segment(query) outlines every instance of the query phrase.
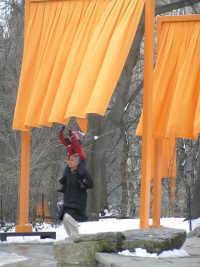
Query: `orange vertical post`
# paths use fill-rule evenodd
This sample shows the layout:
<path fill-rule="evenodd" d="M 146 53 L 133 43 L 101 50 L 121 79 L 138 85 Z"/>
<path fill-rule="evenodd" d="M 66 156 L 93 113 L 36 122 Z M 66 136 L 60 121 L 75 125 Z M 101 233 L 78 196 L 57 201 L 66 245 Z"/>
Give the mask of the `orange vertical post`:
<path fill-rule="evenodd" d="M 161 156 L 162 150 L 161 152 L 162 146 L 162 139 L 155 139 L 154 144 L 154 168 L 153 179 L 154 183 L 153 200 L 153 226 L 156 227 L 160 227 L 160 223 L 161 205 L 162 189 L 161 185 L 162 175 L 162 167 Z"/>
<path fill-rule="evenodd" d="M 155 0 L 146 0 L 145 9 L 145 34 L 144 39 L 145 43 L 144 52 L 144 85 L 143 108 L 143 124 L 142 147 L 142 166 L 141 185 L 140 208 L 140 228 L 145 228 L 149 227 L 149 221 L 150 199 L 150 189 L 152 162 L 152 112 L 153 90 L 153 78 L 154 56 L 154 24 L 155 4 Z"/>
<path fill-rule="evenodd" d="M 31 232 L 32 230 L 32 225 L 28 223 L 29 202 L 29 186 L 30 166 L 30 131 L 22 131 L 21 134 L 21 163 L 20 184 L 20 200 L 19 219 L 19 223 L 16 227 L 16 232 Z"/>
<path fill-rule="evenodd" d="M 154 153 L 153 172 L 154 170 L 153 177 L 154 188 L 153 195 L 153 213 L 152 220 L 153 218 L 152 225 L 152 226 L 156 227 L 160 227 L 160 223 L 161 205 L 162 190 L 161 183 L 162 175 L 161 164 L 162 164 L 161 160 L 160 156 L 161 158 L 162 139 L 154 139 Z M 161 29 L 161 24 L 159 21 L 157 24 L 157 47 L 156 49 L 158 53 L 160 37 Z"/>

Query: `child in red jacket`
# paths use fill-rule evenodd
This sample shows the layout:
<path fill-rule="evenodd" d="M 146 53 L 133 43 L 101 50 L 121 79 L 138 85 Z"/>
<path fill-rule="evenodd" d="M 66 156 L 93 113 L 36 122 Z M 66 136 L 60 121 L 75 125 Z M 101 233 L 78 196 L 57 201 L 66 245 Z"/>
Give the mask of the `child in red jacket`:
<path fill-rule="evenodd" d="M 78 155 L 80 160 L 78 167 L 80 176 L 81 175 L 84 173 L 85 173 L 86 167 L 86 156 L 82 146 L 79 134 L 77 132 L 70 130 L 68 135 L 66 138 L 64 134 L 65 126 L 63 126 L 60 131 L 59 136 L 60 142 L 66 147 L 67 159 L 68 160 L 72 155 L 76 154 Z M 63 185 L 61 188 L 57 190 L 59 192 L 64 193 L 65 189 Z M 64 171 L 68 171 L 69 167 L 67 166 Z"/>
<path fill-rule="evenodd" d="M 59 136 L 60 141 L 66 148 L 68 156 L 70 156 L 76 153 L 77 154 L 79 155 L 80 159 L 80 160 L 84 161 L 86 160 L 86 156 L 81 143 L 79 133 L 71 130 L 69 130 L 69 134 L 66 138 L 64 134 L 65 127 L 64 125 L 60 131 Z"/>

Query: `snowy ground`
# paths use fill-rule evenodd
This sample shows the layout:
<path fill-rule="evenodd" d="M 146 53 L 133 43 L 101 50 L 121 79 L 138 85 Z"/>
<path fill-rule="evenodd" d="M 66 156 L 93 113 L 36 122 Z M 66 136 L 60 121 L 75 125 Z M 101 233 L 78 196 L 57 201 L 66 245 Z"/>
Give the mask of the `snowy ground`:
<path fill-rule="evenodd" d="M 103 232 L 109 232 L 129 230 L 135 229 L 139 229 L 139 219 L 102 219 L 98 221 L 86 222 L 79 224 L 79 230 L 80 234 L 91 234 Z M 168 218 L 161 218 L 161 225 L 167 227 L 186 230 L 186 232 L 189 232 L 189 225 L 188 221 L 184 221 L 184 218 L 175 218 L 172 217 Z M 44 224 L 37 226 L 37 231 L 56 231 L 56 241 L 60 240 L 64 240 L 67 236 L 67 235 L 64 229 L 63 224 L 57 225 Z M 21 237 L 8 237 L 6 242 L 9 243 L 36 241 L 37 242 L 55 242 L 51 239 L 40 239 L 39 236 L 31 237 Z M 200 225 L 200 218 L 199 218 L 192 221 L 192 229 Z M 14 231 L 14 228 L 9 231 Z M 150 222 L 151 225 L 151 219 Z"/>
<path fill-rule="evenodd" d="M 159 255 L 155 253 L 149 253 L 144 249 L 140 248 L 136 248 L 134 252 L 130 252 L 129 250 L 125 250 L 121 252 L 119 252 L 120 255 L 127 256 L 144 257 L 162 258 L 171 257 L 184 257 L 189 256 L 187 252 L 185 250 L 181 249 L 176 249 L 172 250 L 164 251 L 160 254 Z"/>
<path fill-rule="evenodd" d="M 135 229 L 139 229 L 139 219 L 125 219 L 121 220 L 117 219 L 103 219 L 93 222 L 88 222 L 80 223 L 79 230 L 80 234 L 89 234 L 103 232 L 121 231 Z M 6 242 L 0 242 L 0 244 L 11 243 L 22 243 L 26 242 L 35 243 L 55 242 L 60 240 L 64 240 L 67 236 L 67 235 L 62 224 L 53 226 L 48 224 L 44 224 L 37 230 L 46 231 L 56 231 L 56 237 L 57 235 L 56 241 L 51 239 L 42 239 L 42 240 L 38 237 L 8 237 Z M 155 258 L 164 257 L 184 257 L 189 255 L 183 250 L 164 251 L 162 254 L 158 255 L 154 253 L 152 254 L 148 253 L 145 249 L 137 248 L 134 253 L 126 250 L 120 253 L 123 255 L 131 256 L 148 257 L 157 257 Z M 184 218 L 161 218 L 161 225 L 167 227 L 179 229 L 183 229 L 189 232 L 189 225 L 188 221 L 184 221 Z M 2 261 L 5 265 L 6 260 L 20 261 L 25 259 L 24 258 L 13 254 L 8 260 L 8 254 L 0 252 L 0 267 Z M 200 225 L 200 218 L 192 221 L 192 229 Z"/>

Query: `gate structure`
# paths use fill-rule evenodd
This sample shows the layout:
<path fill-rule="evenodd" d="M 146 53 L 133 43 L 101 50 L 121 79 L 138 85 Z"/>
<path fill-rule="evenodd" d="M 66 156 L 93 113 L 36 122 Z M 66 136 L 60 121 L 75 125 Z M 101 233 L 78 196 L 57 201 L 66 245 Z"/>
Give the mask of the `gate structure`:
<path fill-rule="evenodd" d="M 133 41 L 140 20 L 144 5 L 144 0 L 115 0 L 95 1 L 45 0 L 25 0 L 25 31 L 23 60 L 16 106 L 13 123 L 13 129 L 21 131 L 21 165 L 20 188 L 20 208 L 19 223 L 16 227 L 16 232 L 32 232 L 32 227 L 28 221 L 29 184 L 30 168 L 30 131 L 32 127 L 40 127 L 44 126 L 51 127 L 52 123 L 66 124 L 71 117 L 76 117 L 81 128 L 86 131 L 87 125 L 87 113 L 104 114 L 122 70 Z M 159 83 L 162 79 L 162 75 L 166 67 L 161 58 L 166 58 L 163 48 L 171 34 L 165 30 L 166 24 L 172 25 L 174 22 L 187 24 L 191 22 L 200 23 L 200 16 L 159 18 L 158 31 L 159 46 L 155 70 L 154 66 L 154 24 L 155 0 L 146 0 L 145 9 L 145 51 L 143 115 L 138 131 L 142 136 L 142 162 L 140 216 L 140 228 L 149 228 L 150 192 L 151 179 L 154 178 L 154 208 L 153 223 L 156 227 L 160 225 L 161 178 L 167 174 L 166 173 L 175 144 L 175 138 L 180 137 L 178 133 L 170 132 L 170 127 L 164 127 L 165 131 L 159 132 L 159 105 L 164 105 L 160 98 L 163 94 L 158 94 Z M 200 131 L 200 119 L 196 114 L 195 125 L 195 135 Z M 177 74 L 188 72 L 187 66 L 177 69 Z M 198 52 L 199 42 L 199 32 L 193 38 L 196 43 Z M 196 96 L 199 96 L 200 86 L 199 80 L 196 89 Z M 195 106 L 200 113 L 200 96 Z M 165 126 L 167 116 L 163 116 L 162 122 Z M 199 64 L 194 65 L 198 73 Z M 189 54 L 185 61 L 192 59 Z M 158 158 L 162 149 L 162 159 Z M 183 85 L 180 79 L 179 88 Z M 176 120 L 171 124 L 176 126 Z M 199 60 L 199 55 L 195 54 Z"/>

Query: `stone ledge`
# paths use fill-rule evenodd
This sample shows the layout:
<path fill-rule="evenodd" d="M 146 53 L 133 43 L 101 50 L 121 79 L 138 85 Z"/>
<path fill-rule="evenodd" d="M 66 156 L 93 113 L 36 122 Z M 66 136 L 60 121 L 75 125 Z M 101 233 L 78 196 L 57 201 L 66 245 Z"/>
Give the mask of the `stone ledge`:
<path fill-rule="evenodd" d="M 112 253 L 98 253 L 97 252 L 96 257 L 98 263 L 98 267 L 150 267 L 199 267 L 200 265 L 200 258 L 194 257 L 171 258 L 163 258 L 157 259 L 159 258 L 139 257 L 123 256 Z"/>
<path fill-rule="evenodd" d="M 151 228 L 143 230 L 139 230 L 127 231 L 123 233 L 125 237 L 125 238 L 122 244 L 122 250 L 123 250 L 127 249 L 132 250 L 139 247 L 142 248 L 146 249 L 148 252 L 153 253 L 160 253 L 165 250 L 177 249 L 180 248 L 183 244 L 186 238 L 186 232 L 182 230 L 175 229 L 163 227 L 159 227 L 161 228 Z"/>
<path fill-rule="evenodd" d="M 198 237 L 189 237 L 191 238 L 187 238 L 185 244 L 184 242 L 183 248 L 189 255 L 194 256 L 198 256 L 200 260 L 200 238 Z M 199 262 L 199 267 L 200 265 L 200 261 Z"/>
<path fill-rule="evenodd" d="M 127 249 L 132 250 L 139 247 L 144 248 L 149 252 L 154 252 L 159 253 L 164 250 L 168 250 L 176 248 L 180 248 L 184 242 L 186 237 L 186 232 L 182 230 L 160 227 L 162 228 L 151 228 L 144 230 L 135 230 L 120 232 L 116 232 L 100 233 L 89 235 L 81 235 L 74 239 L 73 241 L 69 239 L 64 241 L 56 242 L 54 245 L 55 254 L 58 262 L 58 266 L 67 267 L 73 267 L 77 266 L 82 267 L 92 267 L 96 266 L 95 257 L 97 252 L 108 252 L 106 253 L 116 252 Z"/>
<path fill-rule="evenodd" d="M 191 238 L 192 237 L 196 237 L 200 238 L 200 226 L 197 227 L 189 233 L 188 232 L 188 237 Z"/>

